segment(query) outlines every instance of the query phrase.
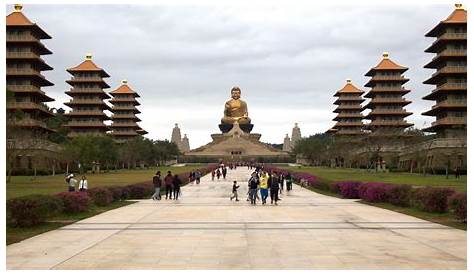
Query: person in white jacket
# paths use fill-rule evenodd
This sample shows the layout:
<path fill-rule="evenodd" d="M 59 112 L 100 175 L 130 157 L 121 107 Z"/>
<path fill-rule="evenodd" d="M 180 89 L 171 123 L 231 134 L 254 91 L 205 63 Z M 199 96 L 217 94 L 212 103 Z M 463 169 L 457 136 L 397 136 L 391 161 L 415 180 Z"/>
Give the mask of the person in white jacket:
<path fill-rule="evenodd" d="M 80 180 L 78 188 L 79 188 L 79 191 L 84 192 L 82 191 L 87 191 L 88 186 L 88 182 L 86 176 L 83 175 L 81 180 Z"/>

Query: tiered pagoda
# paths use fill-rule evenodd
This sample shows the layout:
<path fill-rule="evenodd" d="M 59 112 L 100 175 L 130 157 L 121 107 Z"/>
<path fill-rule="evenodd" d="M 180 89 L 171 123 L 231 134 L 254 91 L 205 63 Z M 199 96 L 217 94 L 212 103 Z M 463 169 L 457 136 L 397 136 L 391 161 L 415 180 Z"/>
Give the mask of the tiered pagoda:
<path fill-rule="evenodd" d="M 67 115 L 70 120 L 65 126 L 70 129 L 69 137 L 74 137 L 82 135 L 103 135 L 110 129 L 103 122 L 110 119 L 103 111 L 112 109 L 103 101 L 110 98 L 103 89 L 111 87 L 102 78 L 110 77 L 106 71 L 96 65 L 92 60 L 92 55 L 88 54 L 82 63 L 75 67 L 66 70 L 72 75 L 72 79 L 65 81 L 73 87 L 65 93 L 73 98 L 64 104 L 72 109 Z"/>
<path fill-rule="evenodd" d="M 362 131 L 364 125 L 362 121 L 363 117 L 362 112 L 361 114 L 362 108 L 361 103 L 365 100 L 361 97 L 364 92 L 353 85 L 351 80 L 348 79 L 345 86 L 341 89 L 337 91 L 334 95 L 337 99 L 334 103 L 338 107 L 332 112 L 338 113 L 336 117 L 332 120 L 337 122 L 333 128 L 332 127 L 332 132 L 337 136 L 347 136 L 360 135 L 364 134 L 363 129 Z"/>
<path fill-rule="evenodd" d="M 364 109 L 369 109 L 371 110 L 364 118 L 370 120 L 366 127 L 372 131 L 372 135 L 390 135 L 395 136 L 403 133 L 404 129 L 414 125 L 405 121 L 405 117 L 412 114 L 403 108 L 411 102 L 402 97 L 410 91 L 406 89 L 402 86 L 410 80 L 401 75 L 409 69 L 399 65 L 389 59 L 388 53 L 384 53 L 383 58 L 377 65 L 369 70 L 365 75 L 372 78 L 364 85 L 372 89 L 363 97 L 370 98 L 369 103 L 364 106 Z"/>
<path fill-rule="evenodd" d="M 112 137 L 119 142 L 125 142 L 139 135 L 140 134 L 136 131 L 141 129 L 136 122 L 142 121 L 135 115 L 141 112 L 135 107 L 140 105 L 136 98 L 140 97 L 135 91 L 130 88 L 127 81 L 123 79 L 121 86 L 110 93 L 114 99 L 109 100 L 112 105 L 112 124 L 109 126 L 112 130 Z"/>
<path fill-rule="evenodd" d="M 30 132 L 37 132 L 43 134 L 53 131 L 48 128 L 45 121 L 54 115 L 44 103 L 54 101 L 40 89 L 45 86 L 52 86 L 54 85 L 41 74 L 42 71 L 53 70 L 40 56 L 45 55 L 52 54 L 40 40 L 52 38 L 36 24 L 31 22 L 22 12 L 22 6 L 17 4 L 14 11 L 6 17 L 6 89 L 12 93 L 13 97 L 7 104 L 7 115 L 14 115 L 20 110 L 23 114 L 20 119 L 7 119 L 16 127 L 22 128 Z"/>
<path fill-rule="evenodd" d="M 456 4 L 456 9 L 444 20 L 440 22 L 430 31 L 424 36 L 437 38 L 424 52 L 433 53 L 437 55 L 424 67 L 437 70 L 423 83 L 437 86 L 429 95 L 422 98 L 426 100 L 436 101 L 430 110 L 423 113 L 423 115 L 434 116 L 436 119 L 425 131 L 436 133 L 438 138 L 453 138 L 466 136 L 467 116 L 467 11 L 463 8 L 461 4 Z"/>

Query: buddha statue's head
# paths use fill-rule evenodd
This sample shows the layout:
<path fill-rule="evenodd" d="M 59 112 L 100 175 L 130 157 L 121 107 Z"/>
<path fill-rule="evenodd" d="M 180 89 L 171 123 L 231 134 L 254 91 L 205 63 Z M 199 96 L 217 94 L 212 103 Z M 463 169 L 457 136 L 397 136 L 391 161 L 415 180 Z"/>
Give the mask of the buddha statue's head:
<path fill-rule="evenodd" d="M 241 91 L 239 87 L 238 86 L 234 86 L 231 90 L 231 97 L 235 100 L 236 100 L 240 99 L 241 95 Z"/>

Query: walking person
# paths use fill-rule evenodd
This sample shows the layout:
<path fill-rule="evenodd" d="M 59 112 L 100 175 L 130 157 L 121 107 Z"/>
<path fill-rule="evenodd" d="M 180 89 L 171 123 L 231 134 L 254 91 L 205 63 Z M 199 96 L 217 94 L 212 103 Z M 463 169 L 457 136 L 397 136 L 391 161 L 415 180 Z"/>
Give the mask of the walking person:
<path fill-rule="evenodd" d="M 218 181 L 220 178 L 221 174 L 220 169 L 217 169 L 216 173 Z"/>
<path fill-rule="evenodd" d="M 222 169 L 222 174 L 224 181 L 226 178 L 227 172 L 227 168 L 224 166 Z"/>
<path fill-rule="evenodd" d="M 249 189 L 249 193 L 251 204 L 256 205 L 256 200 L 257 190 L 259 182 L 257 175 L 255 174 L 254 176 L 253 174 L 249 181 L 250 185 Z"/>
<path fill-rule="evenodd" d="M 85 175 L 84 174 L 79 182 L 79 186 L 78 187 L 80 192 L 86 192 L 88 188 L 88 183 L 87 179 Z"/>
<path fill-rule="evenodd" d="M 173 186 L 173 192 L 174 200 L 178 200 L 179 195 L 181 194 L 180 190 L 180 186 L 182 182 L 177 174 L 175 174 L 172 182 Z"/>
<path fill-rule="evenodd" d="M 235 181 L 233 182 L 232 193 L 230 199 L 232 201 L 234 197 L 236 200 L 237 203 L 239 201 L 238 196 L 238 188 L 241 186 L 237 185 L 237 181 Z"/>
<path fill-rule="evenodd" d="M 161 176 L 161 172 L 160 171 L 156 171 L 158 172 L 153 176 L 153 184 L 155 189 L 155 193 L 152 196 L 152 200 L 161 200 L 161 195 L 160 191 L 162 182 Z"/>
<path fill-rule="evenodd" d="M 212 170 L 211 177 L 212 175 L 212 181 L 214 181 L 216 174 L 215 170 Z"/>
<path fill-rule="evenodd" d="M 460 168 L 457 166 L 456 165 L 455 172 L 455 177 L 456 179 L 460 178 Z"/>
<path fill-rule="evenodd" d="M 195 173 L 195 176 L 196 184 L 200 184 L 200 181 L 201 175 L 200 171 L 197 170 Z"/>
<path fill-rule="evenodd" d="M 172 199 L 172 190 L 173 184 L 172 186 L 173 180 L 173 174 L 172 176 L 171 171 L 168 171 L 166 177 L 164 178 L 165 186 L 166 195 L 165 197 L 167 200 L 169 196 L 169 199 Z"/>
<path fill-rule="evenodd" d="M 292 191 L 292 185 L 293 179 L 290 173 L 288 173 L 285 179 L 286 181 L 286 187 L 288 193 L 291 189 Z"/>
<path fill-rule="evenodd" d="M 261 176 L 259 185 L 260 189 L 261 198 L 262 202 L 262 205 L 264 205 L 266 204 L 266 200 L 268 196 L 268 176 Z"/>
<path fill-rule="evenodd" d="M 270 189 L 271 203 L 272 205 L 274 201 L 276 206 L 277 205 L 279 189 L 279 183 L 278 176 L 274 173 L 273 173 L 270 180 Z"/>
<path fill-rule="evenodd" d="M 279 186 L 280 184 L 279 191 L 281 195 L 284 188 L 284 177 L 283 173 L 280 173 L 278 176 L 279 182 Z"/>

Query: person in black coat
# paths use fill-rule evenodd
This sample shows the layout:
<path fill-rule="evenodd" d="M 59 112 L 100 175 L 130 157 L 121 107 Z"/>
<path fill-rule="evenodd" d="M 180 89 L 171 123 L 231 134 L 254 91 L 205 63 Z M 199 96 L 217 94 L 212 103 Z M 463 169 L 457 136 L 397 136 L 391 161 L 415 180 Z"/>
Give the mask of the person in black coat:
<path fill-rule="evenodd" d="M 182 183 L 178 175 L 175 175 L 172 182 L 173 184 L 173 195 L 175 200 L 178 200 L 179 195 L 181 194 L 180 191 L 180 186 Z"/>
<path fill-rule="evenodd" d="M 277 205 L 279 188 L 279 176 L 274 173 L 274 171 L 270 179 L 270 189 L 271 203 L 272 205 L 274 201 L 276 206 Z"/>

